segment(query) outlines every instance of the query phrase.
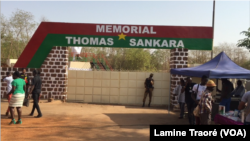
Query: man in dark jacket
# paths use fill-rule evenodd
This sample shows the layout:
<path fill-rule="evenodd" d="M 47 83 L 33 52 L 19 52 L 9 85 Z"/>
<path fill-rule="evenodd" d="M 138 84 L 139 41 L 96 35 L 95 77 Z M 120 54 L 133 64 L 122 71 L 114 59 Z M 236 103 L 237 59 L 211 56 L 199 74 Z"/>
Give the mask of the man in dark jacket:
<path fill-rule="evenodd" d="M 195 123 L 195 118 L 193 114 L 194 109 L 196 104 L 196 101 L 193 100 L 191 96 L 192 96 L 193 88 L 193 86 L 197 83 L 192 83 L 192 80 L 189 76 L 188 78 L 187 76 L 185 85 L 182 89 L 181 92 L 184 92 L 185 90 L 185 103 L 187 104 L 188 114 L 189 121 L 190 125 L 194 125 Z"/>
<path fill-rule="evenodd" d="M 42 85 L 42 81 L 39 75 L 38 75 L 36 70 L 34 70 L 33 73 L 34 78 L 33 78 L 32 82 L 32 86 L 31 90 L 32 96 L 34 102 L 33 104 L 33 108 L 30 114 L 30 116 L 33 116 L 35 108 L 36 110 L 37 108 L 38 116 L 35 117 L 39 118 L 42 117 L 42 112 L 41 114 L 40 108 L 38 104 L 39 99 L 41 92 Z"/>
<path fill-rule="evenodd" d="M 143 100 L 143 104 L 142 107 L 146 106 L 145 105 L 146 98 L 149 93 L 149 102 L 148 107 L 150 107 L 150 105 L 152 97 L 152 92 L 154 88 L 153 86 L 154 84 L 154 80 L 151 78 L 153 78 L 153 74 L 151 73 L 148 79 L 147 77 L 144 83 L 145 89 L 145 91 Z"/>

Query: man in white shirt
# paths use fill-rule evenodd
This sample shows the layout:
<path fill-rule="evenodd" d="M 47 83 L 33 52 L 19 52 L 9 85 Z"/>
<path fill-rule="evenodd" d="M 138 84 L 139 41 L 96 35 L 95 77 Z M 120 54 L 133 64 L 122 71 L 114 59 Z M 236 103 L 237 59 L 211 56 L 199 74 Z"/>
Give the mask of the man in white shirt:
<path fill-rule="evenodd" d="M 3 80 L 2 81 L 7 83 L 7 95 L 12 89 L 12 84 L 11 84 L 13 80 L 12 74 L 9 72 L 7 72 L 7 76 L 3 78 Z M 9 106 L 6 112 L 6 116 L 8 116 L 10 111 Z M 11 93 L 8 97 L 8 101 L 9 103 L 12 95 Z"/>
<path fill-rule="evenodd" d="M 201 79 L 201 83 L 200 84 L 196 84 L 194 85 L 192 90 L 193 92 L 191 96 L 192 96 L 192 98 L 196 103 L 195 107 L 197 106 L 201 98 L 202 93 L 206 90 L 206 85 L 208 81 L 208 77 L 205 75 L 203 75 Z M 199 117 L 195 117 L 196 121 L 196 125 L 200 125 L 200 121 Z"/>
<path fill-rule="evenodd" d="M 78 60 L 80 58 L 81 59 L 80 55 L 82 47 L 71 47 L 71 51 L 73 54 L 73 61 L 75 61 L 75 57 L 76 55 Z"/>
<path fill-rule="evenodd" d="M 250 125 L 250 91 L 249 91 L 244 94 L 238 107 L 239 110 L 243 110 L 245 107 L 246 118 L 244 124 L 245 125 Z M 247 107 L 246 105 L 247 103 Z"/>

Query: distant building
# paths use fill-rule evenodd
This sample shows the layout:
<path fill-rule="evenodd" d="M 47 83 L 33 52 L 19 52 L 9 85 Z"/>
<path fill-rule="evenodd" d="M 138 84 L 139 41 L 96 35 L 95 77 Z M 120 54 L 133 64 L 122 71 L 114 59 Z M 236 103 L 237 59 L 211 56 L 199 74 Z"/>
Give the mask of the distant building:
<path fill-rule="evenodd" d="M 81 70 L 88 71 L 92 71 L 90 62 L 70 62 L 69 65 L 69 70 Z"/>
<path fill-rule="evenodd" d="M 6 63 L 9 67 L 14 67 L 14 66 L 18 59 L 8 59 Z"/>

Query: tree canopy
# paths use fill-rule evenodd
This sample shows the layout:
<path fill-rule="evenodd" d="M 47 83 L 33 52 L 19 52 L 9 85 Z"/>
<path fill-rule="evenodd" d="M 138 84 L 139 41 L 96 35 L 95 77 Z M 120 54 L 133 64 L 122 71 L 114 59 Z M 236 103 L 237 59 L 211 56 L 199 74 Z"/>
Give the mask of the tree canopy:
<path fill-rule="evenodd" d="M 243 31 L 240 33 L 244 35 L 245 37 L 246 35 L 246 38 L 239 40 L 237 46 L 240 47 L 246 47 L 250 52 L 250 26 L 247 31 Z"/>
<path fill-rule="evenodd" d="M 8 19 L 3 15 L 1 15 L 1 42 L 1 59 L 11 59 L 9 58 L 17 59 L 20 55 L 26 46 L 38 25 L 34 20 L 34 16 L 29 12 L 17 9 Z"/>

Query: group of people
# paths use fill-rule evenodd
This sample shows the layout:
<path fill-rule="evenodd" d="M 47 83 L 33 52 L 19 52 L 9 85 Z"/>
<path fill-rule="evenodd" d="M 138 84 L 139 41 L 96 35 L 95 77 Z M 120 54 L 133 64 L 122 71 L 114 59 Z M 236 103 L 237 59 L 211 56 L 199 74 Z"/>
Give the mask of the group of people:
<path fill-rule="evenodd" d="M 201 81 L 199 84 L 193 83 L 191 78 L 187 76 L 186 80 L 182 79 L 178 82 L 178 86 L 174 90 L 174 94 L 177 94 L 180 108 L 180 119 L 182 119 L 184 115 L 185 108 L 185 104 L 187 105 L 189 124 L 192 125 L 208 125 L 211 119 L 212 105 L 213 101 L 212 97 L 212 93 L 217 85 L 213 81 L 208 79 L 208 77 L 204 75 L 201 79 Z M 30 78 L 26 73 L 26 69 L 22 69 L 22 73 L 20 75 L 18 71 L 14 71 L 13 75 L 8 71 L 7 76 L 2 79 L 7 83 L 7 95 L 9 106 L 6 112 L 6 116 L 11 115 L 11 120 L 10 124 L 22 124 L 22 120 L 21 118 L 22 112 L 21 108 L 23 104 L 24 99 L 29 97 L 29 94 L 32 94 L 33 101 L 34 101 L 32 110 L 29 116 L 33 116 L 35 109 L 37 109 L 38 114 L 37 118 L 43 117 L 38 103 L 41 95 L 42 86 L 42 82 L 40 76 L 40 72 L 33 70 L 33 78 L 30 84 Z M 227 113 L 230 109 L 231 96 L 233 96 L 242 98 L 238 108 L 239 110 L 246 109 L 247 117 L 246 115 L 245 125 L 250 125 L 250 91 L 245 93 L 245 89 L 242 84 L 240 80 L 237 81 L 237 86 L 234 90 L 233 84 L 227 79 L 222 79 L 222 91 L 217 88 L 217 92 L 221 92 L 220 105 L 225 105 L 225 110 Z M 144 108 L 147 95 L 149 95 L 149 100 L 148 107 L 150 107 L 152 96 L 154 82 L 153 75 L 151 73 L 148 79 L 147 77 L 144 83 L 145 89 L 142 108 L 143 106 Z M 16 107 L 18 115 L 18 120 L 16 123 L 14 116 L 14 108 Z M 198 116 L 194 116 L 193 112 L 198 106 Z M 31 92 L 28 91 L 31 85 Z"/>
<path fill-rule="evenodd" d="M 180 108 L 180 117 L 178 118 L 182 119 L 184 115 L 185 108 L 185 104 L 187 105 L 189 124 L 192 125 L 207 125 L 211 122 L 212 104 L 213 102 L 212 93 L 217 85 L 213 81 L 208 79 L 208 77 L 204 75 L 201 79 L 201 82 L 198 84 L 193 83 L 191 78 L 187 76 L 186 81 L 182 79 L 178 82 L 178 86 L 175 88 L 173 92 L 177 95 Z M 240 80 L 237 81 L 237 87 L 235 90 L 232 83 L 227 79 L 222 79 L 222 90 L 216 89 L 216 91 L 221 93 L 220 101 L 220 105 L 221 105 L 225 106 L 225 110 L 227 113 L 230 109 L 231 96 L 239 97 L 241 98 L 241 102 L 239 106 L 239 110 L 241 110 L 246 107 L 243 105 L 248 102 L 249 103 L 247 108 L 249 112 L 250 108 L 250 91 L 246 93 L 245 94 L 245 89 L 242 84 L 242 81 Z M 247 113 L 247 117 L 245 123 L 245 124 L 249 124 L 250 120 L 250 114 L 248 111 Z M 194 111 L 197 107 L 198 111 L 198 115 L 194 116 Z"/>
<path fill-rule="evenodd" d="M 10 118 L 12 119 L 10 123 L 11 124 L 22 124 L 22 117 L 21 119 L 22 113 L 22 109 L 21 109 L 24 103 L 23 103 L 25 98 L 27 99 L 29 98 L 29 94 L 32 94 L 33 101 L 34 101 L 32 110 L 30 114 L 32 117 L 36 108 L 39 115 L 35 117 L 38 118 L 42 117 L 42 114 L 39 107 L 38 103 L 41 95 L 42 83 L 40 76 L 40 72 L 39 72 L 35 70 L 33 72 L 33 76 L 34 76 L 30 84 L 30 79 L 28 75 L 26 74 L 26 70 L 24 67 L 21 74 L 20 75 L 19 71 L 15 71 L 12 76 L 11 72 L 7 72 L 7 76 L 3 78 L 3 81 L 7 83 L 7 97 L 9 104 L 9 106 L 6 112 L 6 116 L 11 115 Z M 17 123 L 14 117 L 14 112 L 15 114 L 14 108 L 16 108 L 18 115 L 18 120 Z M 31 90 L 29 93 L 29 88 L 31 85 Z"/>
<path fill-rule="evenodd" d="M 212 103 L 211 105 L 212 99 L 212 92 L 216 86 L 216 85 L 212 80 L 208 80 L 207 76 L 203 75 L 201 79 L 201 83 L 197 84 L 193 83 L 191 78 L 189 77 L 186 78 L 186 82 L 184 79 L 181 79 L 178 86 L 174 89 L 174 93 L 178 95 L 178 100 L 180 107 L 181 112 L 180 113 L 180 117 L 178 118 L 182 119 L 184 115 L 185 108 L 185 104 L 187 105 L 188 115 L 188 117 L 190 125 L 194 125 L 196 122 L 196 125 L 204 124 L 208 124 L 209 122 L 210 116 L 209 118 L 209 113 L 211 113 Z M 198 106 L 200 107 L 200 112 L 199 110 L 200 115 L 199 117 L 195 117 L 193 113 L 194 109 Z"/>

